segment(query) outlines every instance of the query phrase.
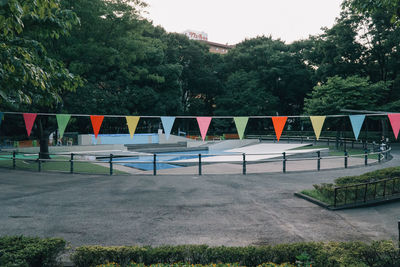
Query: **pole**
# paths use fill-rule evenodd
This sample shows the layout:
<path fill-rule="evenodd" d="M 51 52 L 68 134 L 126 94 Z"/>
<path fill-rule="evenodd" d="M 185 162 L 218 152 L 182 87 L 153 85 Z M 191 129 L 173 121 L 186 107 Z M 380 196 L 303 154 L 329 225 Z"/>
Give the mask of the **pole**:
<path fill-rule="evenodd" d="M 320 171 L 320 163 L 321 159 L 320 155 L 320 151 L 317 151 L 318 160 L 317 161 L 317 170 Z"/>
<path fill-rule="evenodd" d="M 243 158 L 243 175 L 246 175 L 246 154 L 244 153 L 242 154 Z"/>
<path fill-rule="evenodd" d="M 16 153 L 17 152 L 13 151 L 13 169 L 16 169 Z"/>
<path fill-rule="evenodd" d="M 369 165 L 368 164 L 368 151 L 369 150 L 365 149 L 365 166 Z"/>
<path fill-rule="evenodd" d="M 70 173 L 73 174 L 74 170 L 74 161 L 73 163 L 74 157 L 74 153 L 71 153 L 70 162 Z"/>
<path fill-rule="evenodd" d="M 344 156 L 344 167 L 347 168 L 348 166 L 348 153 L 349 152 L 345 151 Z"/>
<path fill-rule="evenodd" d="M 287 172 L 286 171 L 286 153 L 285 152 L 281 153 L 283 154 L 283 173 Z"/>
<path fill-rule="evenodd" d="M 201 158 L 201 154 L 198 154 L 199 165 L 198 166 L 198 174 L 201 175 L 202 175 L 202 165 Z"/>
<path fill-rule="evenodd" d="M 154 176 L 157 175 L 156 159 L 156 154 L 154 154 L 153 157 L 153 174 Z"/>
<path fill-rule="evenodd" d="M 38 159 L 38 170 L 40 173 L 42 168 L 41 164 L 40 153 L 39 151 L 39 155 L 37 161 Z"/>
<path fill-rule="evenodd" d="M 112 161 L 113 157 L 113 154 L 110 154 L 110 162 L 109 160 L 110 168 L 110 176 L 114 175 L 113 174 L 113 165 Z"/>

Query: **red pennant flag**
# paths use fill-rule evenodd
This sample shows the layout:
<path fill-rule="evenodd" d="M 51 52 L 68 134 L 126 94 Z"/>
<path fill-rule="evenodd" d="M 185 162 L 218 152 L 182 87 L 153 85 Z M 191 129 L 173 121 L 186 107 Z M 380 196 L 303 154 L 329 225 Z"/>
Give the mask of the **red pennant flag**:
<path fill-rule="evenodd" d="M 93 129 L 95 136 L 96 139 L 98 135 L 98 134 L 104 118 L 104 116 L 91 115 L 90 117 Z"/>
<path fill-rule="evenodd" d="M 33 125 L 37 115 L 36 113 L 23 113 L 23 117 L 25 122 L 26 129 L 27 131 L 28 137 L 30 136 Z"/>
<path fill-rule="evenodd" d="M 394 133 L 395 138 L 397 139 L 399 133 L 400 125 L 400 113 L 394 113 L 392 114 L 388 114 L 389 119 Z"/>
<path fill-rule="evenodd" d="M 279 116 L 277 117 L 272 117 L 272 119 L 274 127 L 278 142 L 280 138 L 284 127 L 288 117 L 286 116 Z"/>

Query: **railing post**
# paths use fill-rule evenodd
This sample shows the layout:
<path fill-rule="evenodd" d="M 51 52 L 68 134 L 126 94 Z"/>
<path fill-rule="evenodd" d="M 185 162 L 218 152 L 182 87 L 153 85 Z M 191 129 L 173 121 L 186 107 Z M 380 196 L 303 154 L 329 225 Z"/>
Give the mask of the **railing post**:
<path fill-rule="evenodd" d="M 113 174 L 113 164 L 112 160 L 113 158 L 113 154 L 110 154 L 110 162 L 109 160 L 110 168 L 110 176 L 114 175 Z"/>
<path fill-rule="evenodd" d="M 71 153 L 70 158 L 70 173 L 73 174 L 74 170 L 74 153 Z"/>
<path fill-rule="evenodd" d="M 379 152 L 378 155 L 378 163 L 382 162 L 381 161 L 381 152 Z"/>
<path fill-rule="evenodd" d="M 38 157 L 37 161 L 38 159 L 38 171 L 41 172 L 41 168 L 42 169 L 40 157 L 41 153 L 39 151 Z"/>
<path fill-rule="evenodd" d="M 348 168 L 348 153 L 346 150 L 344 153 L 344 167 L 347 168 Z"/>
<path fill-rule="evenodd" d="M 335 188 L 334 191 L 334 207 L 336 207 L 337 203 L 337 188 Z"/>
<path fill-rule="evenodd" d="M 153 156 L 153 174 L 154 176 L 157 175 L 157 170 L 156 161 L 156 157 L 157 157 L 155 153 Z"/>
<path fill-rule="evenodd" d="M 365 149 L 365 157 L 364 155 L 365 159 L 365 166 L 369 165 L 368 164 L 368 149 Z"/>
<path fill-rule="evenodd" d="M 317 163 L 317 170 L 320 171 L 320 162 L 321 158 L 320 155 L 320 151 L 317 151 L 317 158 L 318 156 Z"/>
<path fill-rule="evenodd" d="M 286 171 L 286 152 L 281 153 L 283 154 L 283 173 L 287 172 Z"/>
<path fill-rule="evenodd" d="M 199 160 L 198 165 L 198 174 L 201 175 L 202 175 L 202 165 L 201 158 L 201 154 L 198 154 L 198 162 Z"/>
<path fill-rule="evenodd" d="M 330 144 L 330 138 L 328 136 L 328 143 L 327 145 L 329 148 Z"/>
<path fill-rule="evenodd" d="M 243 175 L 246 175 L 246 154 L 244 153 L 242 154 L 243 158 Z"/>
<path fill-rule="evenodd" d="M 13 151 L 13 169 L 16 169 L 16 153 L 17 152 Z"/>
<path fill-rule="evenodd" d="M 399 239 L 399 243 L 398 246 L 400 250 L 400 221 L 398 221 L 398 225 Z"/>
<path fill-rule="evenodd" d="M 385 197 L 386 193 L 386 182 L 387 182 L 385 179 L 384 184 L 383 197 Z"/>
<path fill-rule="evenodd" d="M 368 183 L 367 182 L 365 186 L 364 199 L 364 204 L 366 201 L 368 187 Z"/>

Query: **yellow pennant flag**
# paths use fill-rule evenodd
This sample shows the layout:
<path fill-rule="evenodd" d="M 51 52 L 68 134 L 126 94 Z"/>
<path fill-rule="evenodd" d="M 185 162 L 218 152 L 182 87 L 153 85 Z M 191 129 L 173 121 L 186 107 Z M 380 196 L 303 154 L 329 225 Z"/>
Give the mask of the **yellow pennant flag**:
<path fill-rule="evenodd" d="M 326 116 L 310 116 L 310 120 L 311 120 L 315 135 L 316 135 L 316 139 L 318 140 L 320 136 L 321 131 L 325 120 Z"/>
<path fill-rule="evenodd" d="M 126 116 L 126 119 L 129 131 L 131 137 L 132 139 L 135 133 L 136 128 L 140 118 L 139 116 Z"/>

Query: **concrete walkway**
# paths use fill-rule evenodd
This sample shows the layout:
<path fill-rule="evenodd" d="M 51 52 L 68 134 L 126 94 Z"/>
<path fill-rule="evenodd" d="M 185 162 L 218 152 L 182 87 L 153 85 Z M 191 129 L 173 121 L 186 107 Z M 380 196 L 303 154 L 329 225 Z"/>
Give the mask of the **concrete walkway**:
<path fill-rule="evenodd" d="M 397 239 L 397 223 L 400 212 L 400 202 L 374 207 L 332 212 L 295 197 L 293 193 L 303 189 L 312 188 L 312 184 L 331 182 L 338 177 L 357 174 L 391 166 L 398 166 L 400 162 L 400 153 L 394 150 L 394 159 L 379 165 L 355 168 L 322 171 L 240 175 L 241 174 L 211 175 L 175 175 L 153 176 L 148 175 L 118 176 L 76 175 L 49 173 L 33 173 L 0 169 L 0 235 L 23 235 L 47 237 L 62 237 L 75 246 L 88 244 L 115 245 L 207 244 L 212 245 L 240 246 L 252 244 L 271 244 L 302 241 L 322 241 L 335 240 L 339 241 L 360 240 Z M 220 165 L 227 173 L 232 165 Z"/>

